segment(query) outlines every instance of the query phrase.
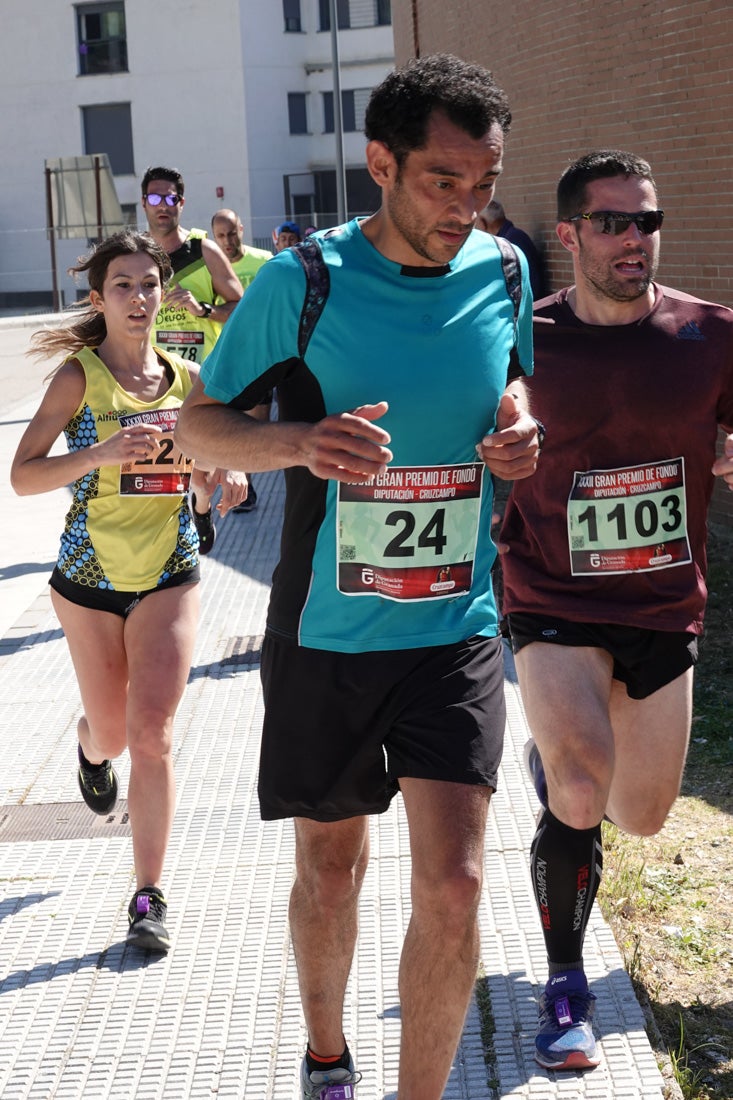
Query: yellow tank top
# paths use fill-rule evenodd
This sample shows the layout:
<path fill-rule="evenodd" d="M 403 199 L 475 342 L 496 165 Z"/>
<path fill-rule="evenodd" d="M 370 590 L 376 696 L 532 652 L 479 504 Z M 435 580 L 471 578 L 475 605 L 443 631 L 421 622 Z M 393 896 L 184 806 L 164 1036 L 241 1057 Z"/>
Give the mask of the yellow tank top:
<path fill-rule="evenodd" d="M 272 256 L 272 252 L 246 245 L 242 257 L 238 260 L 232 262 L 232 266 L 244 290 L 250 285 L 258 271 Z"/>
<path fill-rule="evenodd" d="M 189 361 L 201 363 L 213 348 L 221 332 L 221 324 L 206 318 L 194 316 L 183 308 L 163 304 L 158 314 L 153 332 L 153 342 L 158 346 Z M 180 285 L 191 292 L 197 300 L 214 304 L 214 292 L 211 275 L 203 257 L 201 240 L 206 236 L 205 230 L 191 229 L 181 247 L 168 255 L 174 271 L 170 286 Z"/>
<path fill-rule="evenodd" d="M 67 514 L 57 564 L 61 573 L 74 584 L 120 591 L 141 591 L 154 588 L 176 572 L 193 568 L 198 563 L 198 539 L 188 506 L 186 492 L 191 465 L 173 444 L 172 431 L 179 408 L 192 385 L 187 366 L 180 358 L 155 348 L 169 366 L 174 378 L 164 396 L 147 403 L 124 391 L 92 348 L 85 348 L 73 356 L 83 368 L 86 384 L 83 400 L 64 430 L 69 451 L 74 451 L 105 440 L 126 423 L 145 419 L 161 427 L 160 445 L 154 458 L 145 463 L 98 467 L 77 480 L 72 487 L 72 504 Z"/>

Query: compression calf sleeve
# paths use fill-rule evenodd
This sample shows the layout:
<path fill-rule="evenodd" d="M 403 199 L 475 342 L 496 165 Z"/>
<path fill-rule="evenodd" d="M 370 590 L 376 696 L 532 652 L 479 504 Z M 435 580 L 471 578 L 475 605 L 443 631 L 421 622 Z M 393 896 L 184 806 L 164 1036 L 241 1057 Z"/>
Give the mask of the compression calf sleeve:
<path fill-rule="evenodd" d="M 546 808 L 540 819 L 530 852 L 530 868 L 534 892 L 539 910 L 550 968 L 550 974 L 569 969 L 582 969 L 582 955 L 585 932 L 601 879 L 603 858 L 600 824 L 590 829 L 578 830 L 565 825 Z"/>

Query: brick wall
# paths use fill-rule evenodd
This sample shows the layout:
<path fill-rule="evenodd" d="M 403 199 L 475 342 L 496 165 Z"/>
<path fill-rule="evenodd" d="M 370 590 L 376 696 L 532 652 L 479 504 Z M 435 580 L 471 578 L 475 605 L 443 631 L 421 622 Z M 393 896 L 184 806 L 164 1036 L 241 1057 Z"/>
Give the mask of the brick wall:
<path fill-rule="evenodd" d="M 555 289 L 572 282 L 572 265 L 555 237 L 555 187 L 566 164 L 589 150 L 605 147 L 624 148 L 650 160 L 665 213 L 659 280 L 689 293 L 733 307 L 733 81 L 730 74 L 733 49 L 733 6 L 729 0 L 689 0 L 672 4 L 651 0 L 611 0 L 593 5 L 584 0 L 501 0 L 392 0 L 397 62 L 443 50 L 488 67 L 509 96 L 514 119 L 505 157 L 505 171 L 496 193 L 513 221 L 530 233 L 544 254 L 550 286 Z M 710 513 L 713 519 L 733 525 L 733 494 L 718 484 Z"/>
<path fill-rule="evenodd" d="M 686 291 L 733 307 L 733 140 L 733 83 L 730 74 L 733 45 L 733 7 L 728 0 L 695 0 L 671 5 L 643 0 L 608 0 L 600 5 L 581 0 L 517 0 L 512 4 L 488 0 L 396 0 L 392 4 L 397 61 L 414 55 L 415 26 L 420 55 L 444 50 L 487 66 L 509 95 L 514 117 L 505 160 L 505 173 L 497 193 L 512 219 L 545 247 L 552 286 L 559 287 L 571 280 L 571 267 L 555 237 L 555 186 L 561 172 L 571 160 L 594 147 L 626 148 L 650 160 L 666 214 L 659 279 Z"/>

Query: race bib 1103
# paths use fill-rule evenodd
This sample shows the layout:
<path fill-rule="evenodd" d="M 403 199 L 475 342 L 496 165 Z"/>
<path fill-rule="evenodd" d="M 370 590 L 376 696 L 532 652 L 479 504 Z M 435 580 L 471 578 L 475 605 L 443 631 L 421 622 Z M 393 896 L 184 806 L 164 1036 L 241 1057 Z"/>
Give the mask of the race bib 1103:
<path fill-rule="evenodd" d="M 649 571 L 688 563 L 692 561 L 687 529 L 684 459 L 680 457 L 658 463 L 606 470 L 576 471 L 567 507 L 568 537 L 572 575 Z"/>

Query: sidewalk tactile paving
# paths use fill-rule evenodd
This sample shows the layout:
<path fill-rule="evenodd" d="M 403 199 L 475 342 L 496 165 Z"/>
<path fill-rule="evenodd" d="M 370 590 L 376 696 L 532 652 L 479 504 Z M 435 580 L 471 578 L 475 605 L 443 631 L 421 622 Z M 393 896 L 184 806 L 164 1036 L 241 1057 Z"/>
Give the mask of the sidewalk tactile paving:
<path fill-rule="evenodd" d="M 276 550 L 283 488 L 280 474 L 256 474 L 260 505 L 254 513 L 220 520 L 216 549 L 202 564 L 202 619 L 189 683 L 177 717 L 175 751 L 177 808 L 165 873 L 173 949 L 162 959 L 126 949 L 126 909 L 134 884 L 130 836 L 80 835 L 3 843 L 0 828 L 0 1097 L 9 1100 L 299 1100 L 298 1077 L 305 1037 L 287 921 L 294 852 L 291 822 L 261 823 L 255 789 L 262 714 L 258 659 Z M 487 1062 L 478 1003 L 471 1004 L 444 1100 L 496 1100 L 507 1096 L 551 1100 L 662 1100 L 662 1080 L 644 1030 L 644 1020 L 612 935 L 595 908 L 588 933 L 587 968 L 596 995 L 602 1064 L 590 1074 L 549 1074 L 532 1058 L 537 996 L 545 979 L 544 949 L 531 889 L 527 859 L 537 805 L 523 773 L 521 754 L 527 731 L 510 653 L 506 652 L 507 739 L 499 790 L 492 801 L 486 840 L 485 887 L 480 909 L 483 984 L 489 995 L 495 1031 Z M 0 640 L 0 808 L 19 806 L 53 814 L 61 803 L 80 804 L 74 762 L 79 701 L 63 636 L 44 593 Z M 345 1029 L 364 1081 L 357 1087 L 358 1100 L 396 1100 L 400 1021 L 398 994 L 399 953 L 409 918 L 410 875 L 409 838 L 401 801 L 370 825 L 372 855 L 360 902 L 360 939 L 346 998 Z M 130 774 L 126 754 L 116 764 L 124 797 Z"/>

